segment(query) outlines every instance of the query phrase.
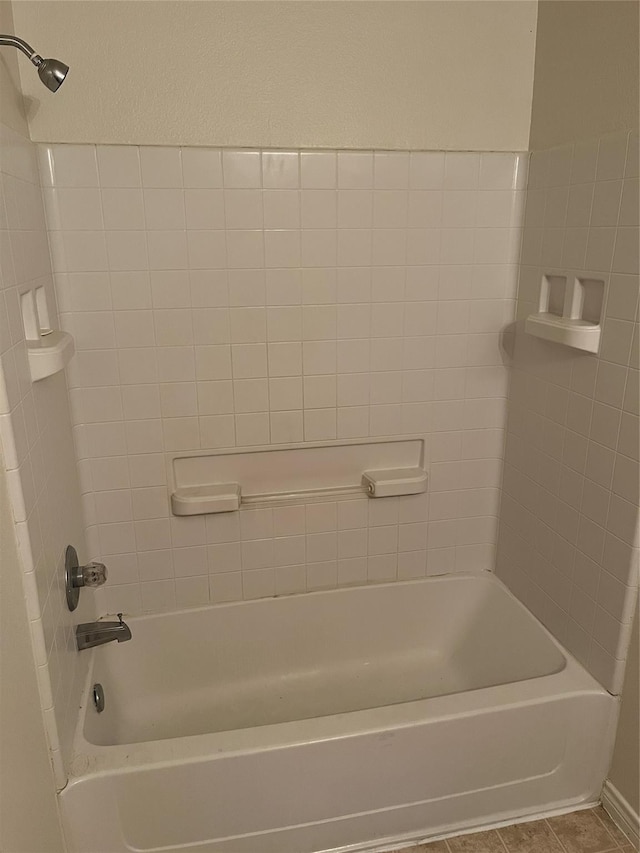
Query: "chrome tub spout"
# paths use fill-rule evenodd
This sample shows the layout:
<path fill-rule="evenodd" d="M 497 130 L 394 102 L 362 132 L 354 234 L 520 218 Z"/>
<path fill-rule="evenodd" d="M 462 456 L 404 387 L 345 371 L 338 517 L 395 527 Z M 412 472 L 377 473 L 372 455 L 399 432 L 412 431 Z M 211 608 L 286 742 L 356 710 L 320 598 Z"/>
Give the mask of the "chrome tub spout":
<path fill-rule="evenodd" d="M 122 620 L 122 613 L 118 613 L 118 622 L 105 622 L 99 621 L 79 624 L 76 628 L 76 640 L 78 650 L 81 650 L 101 645 L 112 641 L 123 642 L 131 639 L 131 631 L 126 623 Z"/>

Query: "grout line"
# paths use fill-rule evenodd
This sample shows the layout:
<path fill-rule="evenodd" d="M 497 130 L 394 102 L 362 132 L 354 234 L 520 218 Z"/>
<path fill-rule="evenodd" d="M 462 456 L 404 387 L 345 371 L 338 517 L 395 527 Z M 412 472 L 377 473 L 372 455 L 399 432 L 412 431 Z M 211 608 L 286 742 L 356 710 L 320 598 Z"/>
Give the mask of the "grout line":
<path fill-rule="evenodd" d="M 545 819 L 544 821 L 551 833 L 558 843 L 560 847 L 560 849 L 566 853 L 570 853 L 570 851 L 567 851 L 565 846 L 559 837 L 555 832 L 552 826 L 549 821 Z"/>
<path fill-rule="evenodd" d="M 511 850 L 502 836 L 500 829 L 504 827 L 499 827 L 497 830 L 498 835 L 501 843 L 502 843 L 504 850 L 505 850 L 509 853 L 517 853 L 517 851 L 511 851 Z"/>
<path fill-rule="evenodd" d="M 620 849 L 619 845 L 609 832 L 603 821 L 598 816 L 595 808 L 584 811 L 584 814 L 593 814 L 601 824 L 606 831 L 610 838 L 612 846 L 602 850 L 596 851 L 596 853 L 617 853 Z M 547 819 L 545 821 L 553 835 L 557 840 L 560 846 L 565 853 L 573 853 L 563 843 Z M 517 853 L 517 851 L 513 851 L 513 853 Z"/>
<path fill-rule="evenodd" d="M 608 828 L 595 809 L 585 810 L 585 814 L 589 813 L 594 814 L 600 824 L 606 831 L 611 840 L 611 846 L 607 846 L 606 850 L 600 850 L 596 853 L 617 853 L 624 849 L 616 839 L 611 834 Z M 512 847 L 509 846 L 502 836 L 500 828 L 496 829 L 499 840 L 505 853 L 522 853 L 523 848 L 517 843 Z M 558 844 L 563 853 L 574 853 L 562 841 L 556 833 L 547 819 L 542 820 Z M 443 839 L 447 853 L 453 853 L 451 846 L 449 841 L 453 839 Z M 411 853 L 415 849 L 411 846 L 406 848 L 402 848 L 402 853 Z M 485 830 L 478 833 L 480 835 L 487 834 L 492 830 Z M 452 838 L 465 838 L 464 834 Z"/>
<path fill-rule="evenodd" d="M 506 842 L 503 838 L 500 832 L 500 831 L 499 827 L 497 831 L 498 837 L 506 853 L 512 853 L 512 851 L 510 851 L 508 846 Z M 513 853 L 516 853 L 516 851 L 513 851 Z"/>

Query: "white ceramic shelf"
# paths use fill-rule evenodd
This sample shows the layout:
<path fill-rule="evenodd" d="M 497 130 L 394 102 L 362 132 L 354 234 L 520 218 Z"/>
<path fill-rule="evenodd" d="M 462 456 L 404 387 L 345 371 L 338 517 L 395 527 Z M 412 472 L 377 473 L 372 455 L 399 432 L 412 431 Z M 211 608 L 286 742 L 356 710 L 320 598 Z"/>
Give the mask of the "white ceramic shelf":
<path fill-rule="evenodd" d="M 569 319 L 550 313 L 536 313 L 528 316 L 525 323 L 525 331 L 529 334 L 550 341 L 588 352 L 597 353 L 599 348 L 601 332 L 601 326 L 579 319 Z"/>
<path fill-rule="evenodd" d="M 424 493 L 427 488 L 427 474 L 421 467 L 413 468 L 389 469 L 363 472 L 363 483 L 369 496 L 373 498 L 417 494 Z"/>
<path fill-rule="evenodd" d="M 242 506 L 265 506 L 290 502 L 310 502 L 356 496 L 375 498 L 424 493 L 427 488 L 427 475 L 424 469 L 424 440 L 420 438 L 408 438 L 400 440 L 334 442 L 321 445 L 225 452 L 174 458 L 171 505 L 174 516 L 197 515 L 236 511 Z"/>
<path fill-rule="evenodd" d="M 542 276 L 540 287 L 538 312 L 528 316 L 525 322 L 525 332 L 539 338 L 586 352 L 597 353 L 600 346 L 602 310 L 604 296 L 605 282 L 598 274 L 586 273 L 582 271 L 554 270 L 545 272 Z"/>
<path fill-rule="evenodd" d="M 406 468 L 363 472 L 361 485 L 311 489 L 295 492 L 277 492 L 265 494 L 242 496 L 240 485 L 236 483 L 216 484 L 181 488 L 172 493 L 171 498 L 172 513 L 177 516 L 188 516 L 237 511 L 241 505 L 270 504 L 288 501 L 304 502 L 320 498 L 328 499 L 353 495 L 364 495 L 373 498 L 420 494 L 427 490 L 427 474 L 422 468 Z"/>
<path fill-rule="evenodd" d="M 60 331 L 53 331 L 34 340 L 26 340 L 28 359 L 32 382 L 39 381 L 62 370 L 70 360 L 75 353 L 74 340 L 70 334 Z"/>
<path fill-rule="evenodd" d="M 179 488 L 171 496 L 171 503 L 172 513 L 177 516 L 186 516 L 235 511 L 240 508 L 241 498 L 240 485 L 233 483 Z"/>

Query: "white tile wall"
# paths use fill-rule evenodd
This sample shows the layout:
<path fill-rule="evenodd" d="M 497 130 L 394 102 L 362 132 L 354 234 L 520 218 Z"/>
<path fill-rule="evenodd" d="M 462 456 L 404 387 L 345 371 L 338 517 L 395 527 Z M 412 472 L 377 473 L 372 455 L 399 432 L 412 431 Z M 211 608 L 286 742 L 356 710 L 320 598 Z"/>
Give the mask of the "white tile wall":
<path fill-rule="evenodd" d="M 638 134 L 617 134 L 532 154 L 529 176 L 517 311 L 518 321 L 509 402 L 509 412 L 497 572 L 565 645 L 612 693 L 620 690 L 638 580 L 638 464 L 640 440 L 638 424 L 638 299 Z M 543 272 L 557 268 L 590 271 L 607 281 L 602 342 L 599 357 L 527 337 L 522 328 L 524 317 L 537 310 L 538 290 Z"/>
<path fill-rule="evenodd" d="M 11 505 L 24 574 L 25 596 L 29 615 L 42 704 L 56 781 L 61 789 L 66 782 L 65 763 L 69 756 L 87 658 L 77 654 L 73 633 L 73 624 L 93 617 L 92 596 L 84 594 L 82 606 L 72 615 L 67 611 L 61 580 L 64 570 L 64 552 L 66 544 L 75 544 L 81 557 L 86 555 L 79 488 L 64 373 L 31 384 L 20 305 L 20 294 L 31 288 L 45 286 L 50 317 L 55 327 L 57 315 L 35 146 L 0 123 L 0 441 L 8 476 Z"/>
<path fill-rule="evenodd" d="M 80 455 L 85 511 L 92 553 L 108 562 L 111 573 L 104 606 L 134 612 L 446 571 L 492 569 L 494 561 L 507 386 L 502 330 L 513 318 L 526 157 L 516 154 L 369 152 L 288 152 L 57 145 L 40 147 L 41 165 L 61 322 L 75 337 L 78 353 L 69 369 L 73 417 Z M 177 452 L 411 433 L 427 435 L 430 499 L 390 500 L 370 508 L 359 500 L 187 521 L 169 516 L 165 467 Z M 260 536 L 246 533 L 255 522 Z"/>

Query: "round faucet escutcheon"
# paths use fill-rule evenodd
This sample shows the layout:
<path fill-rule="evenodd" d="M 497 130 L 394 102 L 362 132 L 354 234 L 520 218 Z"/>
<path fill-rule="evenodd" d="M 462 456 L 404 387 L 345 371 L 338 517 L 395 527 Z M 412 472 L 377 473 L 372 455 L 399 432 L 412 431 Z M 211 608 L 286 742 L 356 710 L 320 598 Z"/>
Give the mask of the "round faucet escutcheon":
<path fill-rule="evenodd" d="M 99 562 L 90 562 L 80 567 L 76 549 L 70 545 L 65 550 L 65 585 L 67 606 L 70 611 L 74 611 L 78 604 L 80 588 L 87 587 L 96 588 L 102 586 L 107 580 L 108 574 L 106 566 Z"/>

